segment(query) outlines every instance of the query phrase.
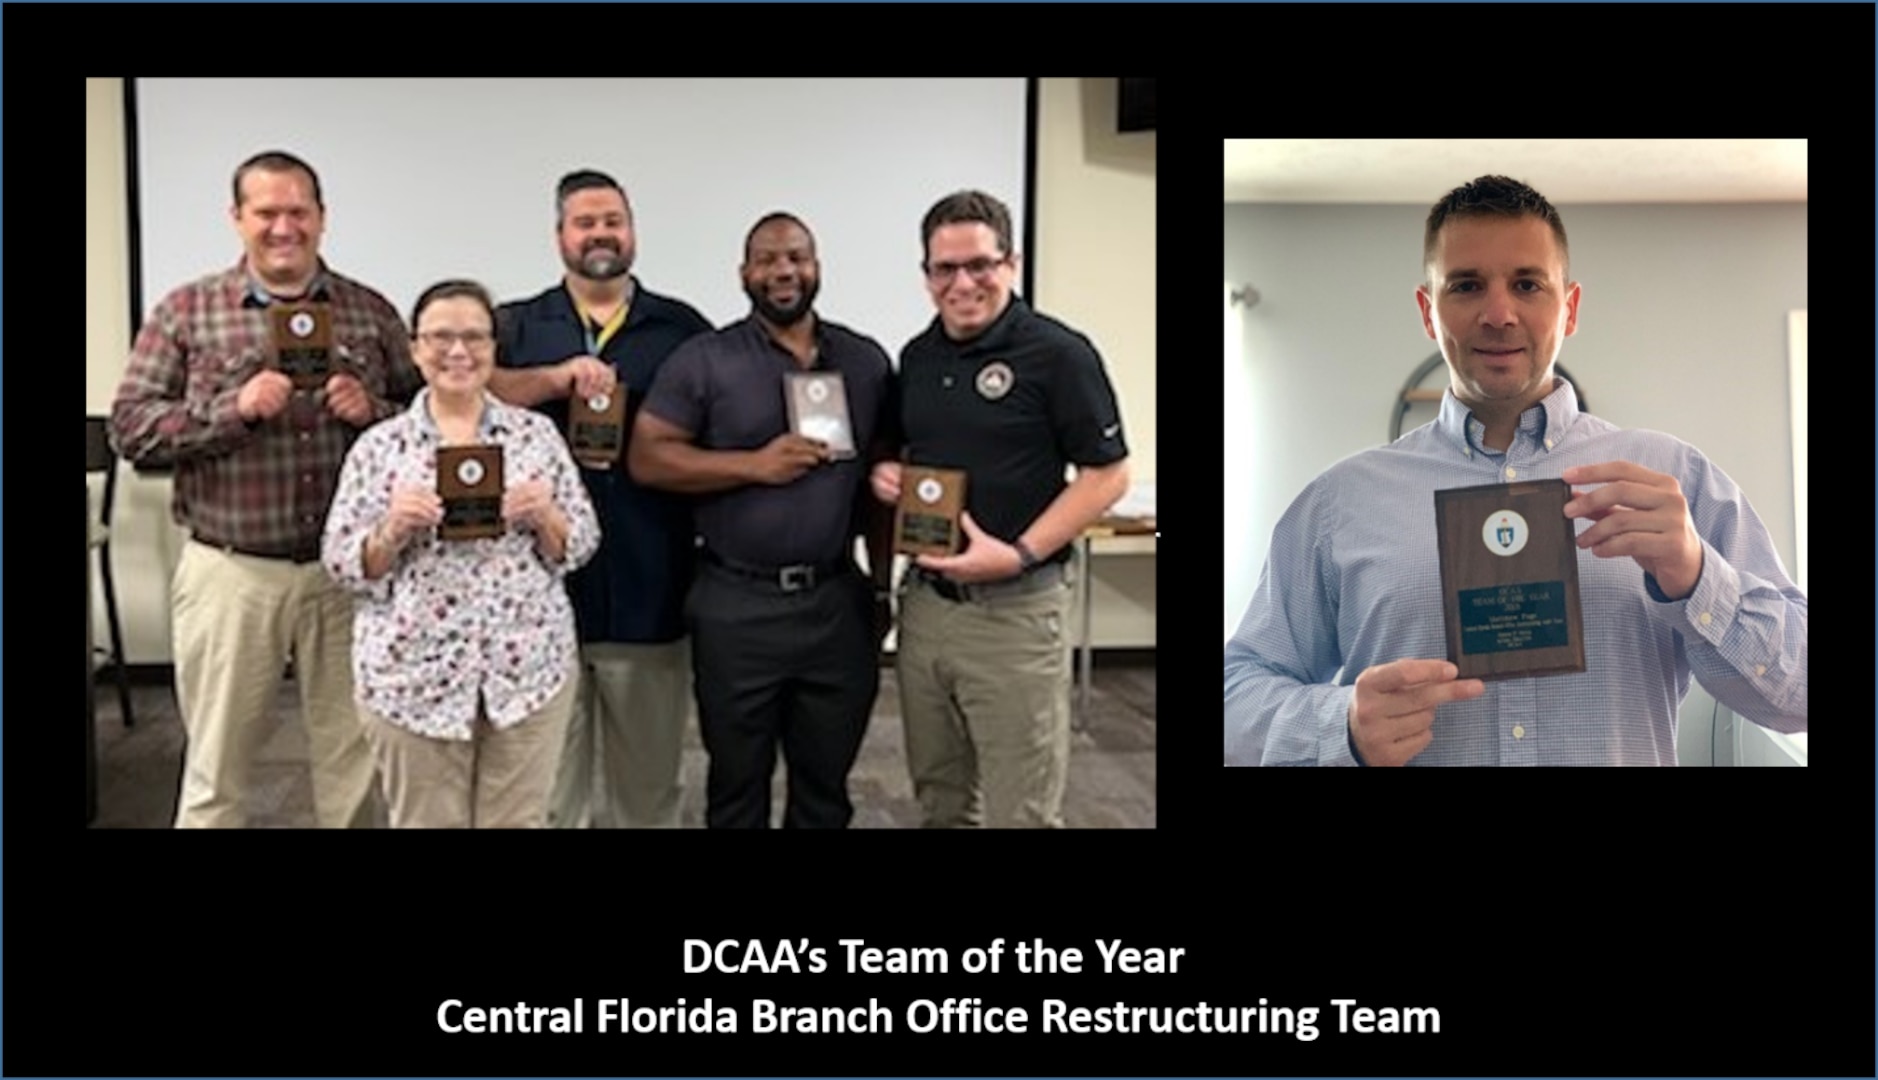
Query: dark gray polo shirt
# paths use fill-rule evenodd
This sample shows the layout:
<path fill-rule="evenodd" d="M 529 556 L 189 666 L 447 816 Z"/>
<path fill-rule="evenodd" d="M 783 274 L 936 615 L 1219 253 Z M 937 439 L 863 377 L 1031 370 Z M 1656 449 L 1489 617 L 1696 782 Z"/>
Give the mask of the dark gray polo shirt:
<path fill-rule="evenodd" d="M 985 531 L 1008 542 L 1016 540 L 1065 488 L 1064 465 L 1106 466 L 1127 457 L 1117 402 L 1099 354 L 1087 337 L 1052 318 L 1036 312 L 1014 293 L 1005 312 L 981 334 L 965 342 L 948 339 L 938 318 L 906 346 L 901 355 L 900 392 L 908 461 L 912 464 L 963 469 L 968 473 L 966 508 Z M 1067 545 L 1052 558 L 1068 559 Z"/>
<path fill-rule="evenodd" d="M 888 356 L 874 340 L 817 318 L 818 358 L 813 369 L 842 373 L 858 457 L 818 466 L 787 486 L 751 485 L 699 497 L 695 524 L 707 548 L 728 559 L 764 567 L 827 562 L 846 557 L 857 528 L 851 513 L 870 466 L 866 451 L 878 437 L 892 441 L 892 372 Z M 716 332 L 692 338 L 667 358 L 642 406 L 650 413 L 692 434 L 697 447 L 710 450 L 757 450 L 788 430 L 784 375 L 802 369 L 791 354 L 770 340 L 756 319 L 747 318 Z"/>

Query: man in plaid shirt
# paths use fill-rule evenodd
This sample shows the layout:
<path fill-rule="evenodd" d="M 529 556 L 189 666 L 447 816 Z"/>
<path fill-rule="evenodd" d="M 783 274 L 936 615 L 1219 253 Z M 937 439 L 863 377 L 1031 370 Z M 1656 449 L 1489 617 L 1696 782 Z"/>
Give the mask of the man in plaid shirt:
<path fill-rule="evenodd" d="M 290 154 L 269 151 L 248 159 L 234 172 L 232 220 L 247 250 L 237 266 L 176 289 L 157 306 L 137 336 L 112 412 L 113 440 L 120 454 L 142 468 L 174 468 L 173 517 L 190 532 L 173 581 L 173 643 L 178 697 L 188 742 L 177 827 L 243 825 L 249 767 L 270 729 L 267 721 L 286 661 L 292 659 L 309 741 L 316 817 L 323 828 L 371 824 L 372 763 L 353 703 L 350 645 L 353 616 L 349 596 L 328 579 L 318 560 L 326 513 L 345 454 L 360 430 L 402 409 L 421 384 L 400 317 L 383 295 L 329 270 L 318 256 L 324 214 L 318 179 L 310 165 Z M 320 384 L 299 389 L 276 361 L 276 321 L 300 333 L 311 321 L 272 319 L 273 304 L 306 304 L 309 314 L 328 316 L 330 371 Z"/>

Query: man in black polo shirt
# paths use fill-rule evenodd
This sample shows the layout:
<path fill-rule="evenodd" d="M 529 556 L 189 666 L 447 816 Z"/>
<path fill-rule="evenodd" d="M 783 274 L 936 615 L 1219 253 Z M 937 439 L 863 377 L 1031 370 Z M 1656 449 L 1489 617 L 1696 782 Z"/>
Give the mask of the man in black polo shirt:
<path fill-rule="evenodd" d="M 584 466 L 581 472 L 601 525 L 602 545 L 592 561 L 568 578 L 581 648 L 581 686 L 550 801 L 550 823 L 562 827 L 669 827 L 678 824 L 683 727 L 688 709 L 688 675 L 681 605 L 693 573 L 693 533 L 688 502 L 669 493 L 642 488 L 616 460 L 611 466 Z M 568 398 L 598 399 L 625 387 L 628 426 L 661 365 L 679 344 L 711 326 L 691 305 L 646 291 L 631 274 L 636 249 L 631 210 L 623 189 L 607 174 L 583 170 L 563 176 L 557 191 L 557 239 L 567 272 L 563 282 L 531 299 L 504 304 L 497 313 L 498 358 L 489 389 L 507 401 L 537 408 L 567 432 Z M 602 765 L 595 790 L 595 761 Z"/>
<path fill-rule="evenodd" d="M 1126 491 L 1126 451 L 1117 404 L 1099 355 L 1085 336 L 1033 310 L 1011 290 L 1018 274 L 1008 209 L 991 195 L 969 191 L 947 196 L 932 207 L 922 222 L 926 277 L 938 314 L 931 326 L 905 346 L 901 360 L 902 413 L 908 463 L 966 470 L 965 549 L 954 557 L 919 556 L 903 582 L 897 668 L 901 690 L 909 771 L 928 826 L 1059 826 L 1068 755 L 1070 663 L 1067 618 L 1071 597 L 1064 569 L 1073 539 Z M 874 494 L 890 504 L 899 500 L 899 466 L 888 462 L 873 469 Z M 1076 465 L 1075 480 L 1065 483 L 1065 465 Z"/>
<path fill-rule="evenodd" d="M 879 616 L 890 568 L 885 529 L 866 527 L 885 518 L 865 495 L 868 465 L 892 454 L 891 363 L 876 342 L 813 314 L 819 271 L 812 235 L 793 215 L 778 213 L 761 218 L 747 237 L 742 275 L 753 316 L 682 346 L 663 367 L 635 423 L 628 458 L 640 482 L 698 496 L 695 521 L 704 545 L 702 564 L 688 604 L 701 735 L 710 757 L 706 822 L 712 827 L 767 827 L 771 780 L 779 740 L 788 769 L 787 827 L 843 827 L 853 814 L 845 782 L 864 735 L 878 686 Z M 792 430 L 785 394 L 795 392 L 788 378 L 803 372 L 841 375 L 853 451 Z M 865 527 L 877 588 L 857 572 L 852 560 L 853 540 Z M 823 422 L 831 388 L 822 382 Z"/>

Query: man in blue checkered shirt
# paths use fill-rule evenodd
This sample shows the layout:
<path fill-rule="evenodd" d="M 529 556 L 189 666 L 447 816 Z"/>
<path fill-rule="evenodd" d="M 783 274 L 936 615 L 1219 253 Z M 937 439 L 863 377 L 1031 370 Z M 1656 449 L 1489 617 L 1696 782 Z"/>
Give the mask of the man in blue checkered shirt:
<path fill-rule="evenodd" d="M 1580 288 L 1570 279 L 1566 235 L 1555 208 L 1530 186 L 1488 175 L 1450 192 L 1430 211 L 1425 236 L 1426 283 L 1417 290 L 1425 331 L 1439 344 L 1451 374 L 1438 419 L 1387 446 L 1344 459 L 1311 482 L 1280 519 L 1251 605 L 1225 652 L 1225 754 L 1227 765 L 1674 765 L 1676 713 L 1693 675 L 1720 701 L 1750 721 L 1781 732 L 1807 729 L 1806 597 L 1786 574 L 1766 529 L 1736 484 L 1694 447 L 1662 433 L 1624 430 L 1580 411 L 1571 385 L 1553 373 L 1560 344 L 1576 330 Z M 1447 660 L 1432 491 L 1548 477 L 1575 485 L 1564 512 L 1576 521 L 1586 666 L 1583 673 L 1493 682 L 1460 678 Z"/>

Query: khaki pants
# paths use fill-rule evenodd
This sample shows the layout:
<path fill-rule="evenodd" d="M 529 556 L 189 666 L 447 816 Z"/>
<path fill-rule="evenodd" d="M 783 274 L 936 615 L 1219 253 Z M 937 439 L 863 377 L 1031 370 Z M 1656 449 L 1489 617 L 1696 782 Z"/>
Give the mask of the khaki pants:
<path fill-rule="evenodd" d="M 176 827 L 238 827 L 244 824 L 250 772 L 256 753 L 273 729 L 274 705 L 285 663 L 292 658 L 309 747 L 315 817 L 320 827 L 359 827 L 373 822 L 372 762 L 353 701 L 351 664 L 352 602 L 317 562 L 301 564 L 238 555 L 192 541 L 185 544 L 173 581 L 173 630 L 177 693 L 188 740 Z"/>
<path fill-rule="evenodd" d="M 413 733 L 367 711 L 363 711 L 394 828 L 538 828 L 546 826 L 548 797 L 575 691 L 575 678 L 571 671 L 560 690 L 534 713 L 509 728 L 496 729 L 479 713 L 470 741 L 440 739 Z"/>
<path fill-rule="evenodd" d="M 690 709 L 690 662 L 687 641 L 664 644 L 595 643 L 582 645 L 579 695 L 570 720 L 550 803 L 550 823 L 557 827 L 677 827 L 682 788 L 679 781 L 685 723 Z"/>
<path fill-rule="evenodd" d="M 1060 827 L 1069 745 L 1070 644 L 1066 629 L 1072 592 L 1066 583 L 1029 594 L 954 603 L 911 575 L 903 588 L 897 664 L 909 771 L 927 826 Z"/>

